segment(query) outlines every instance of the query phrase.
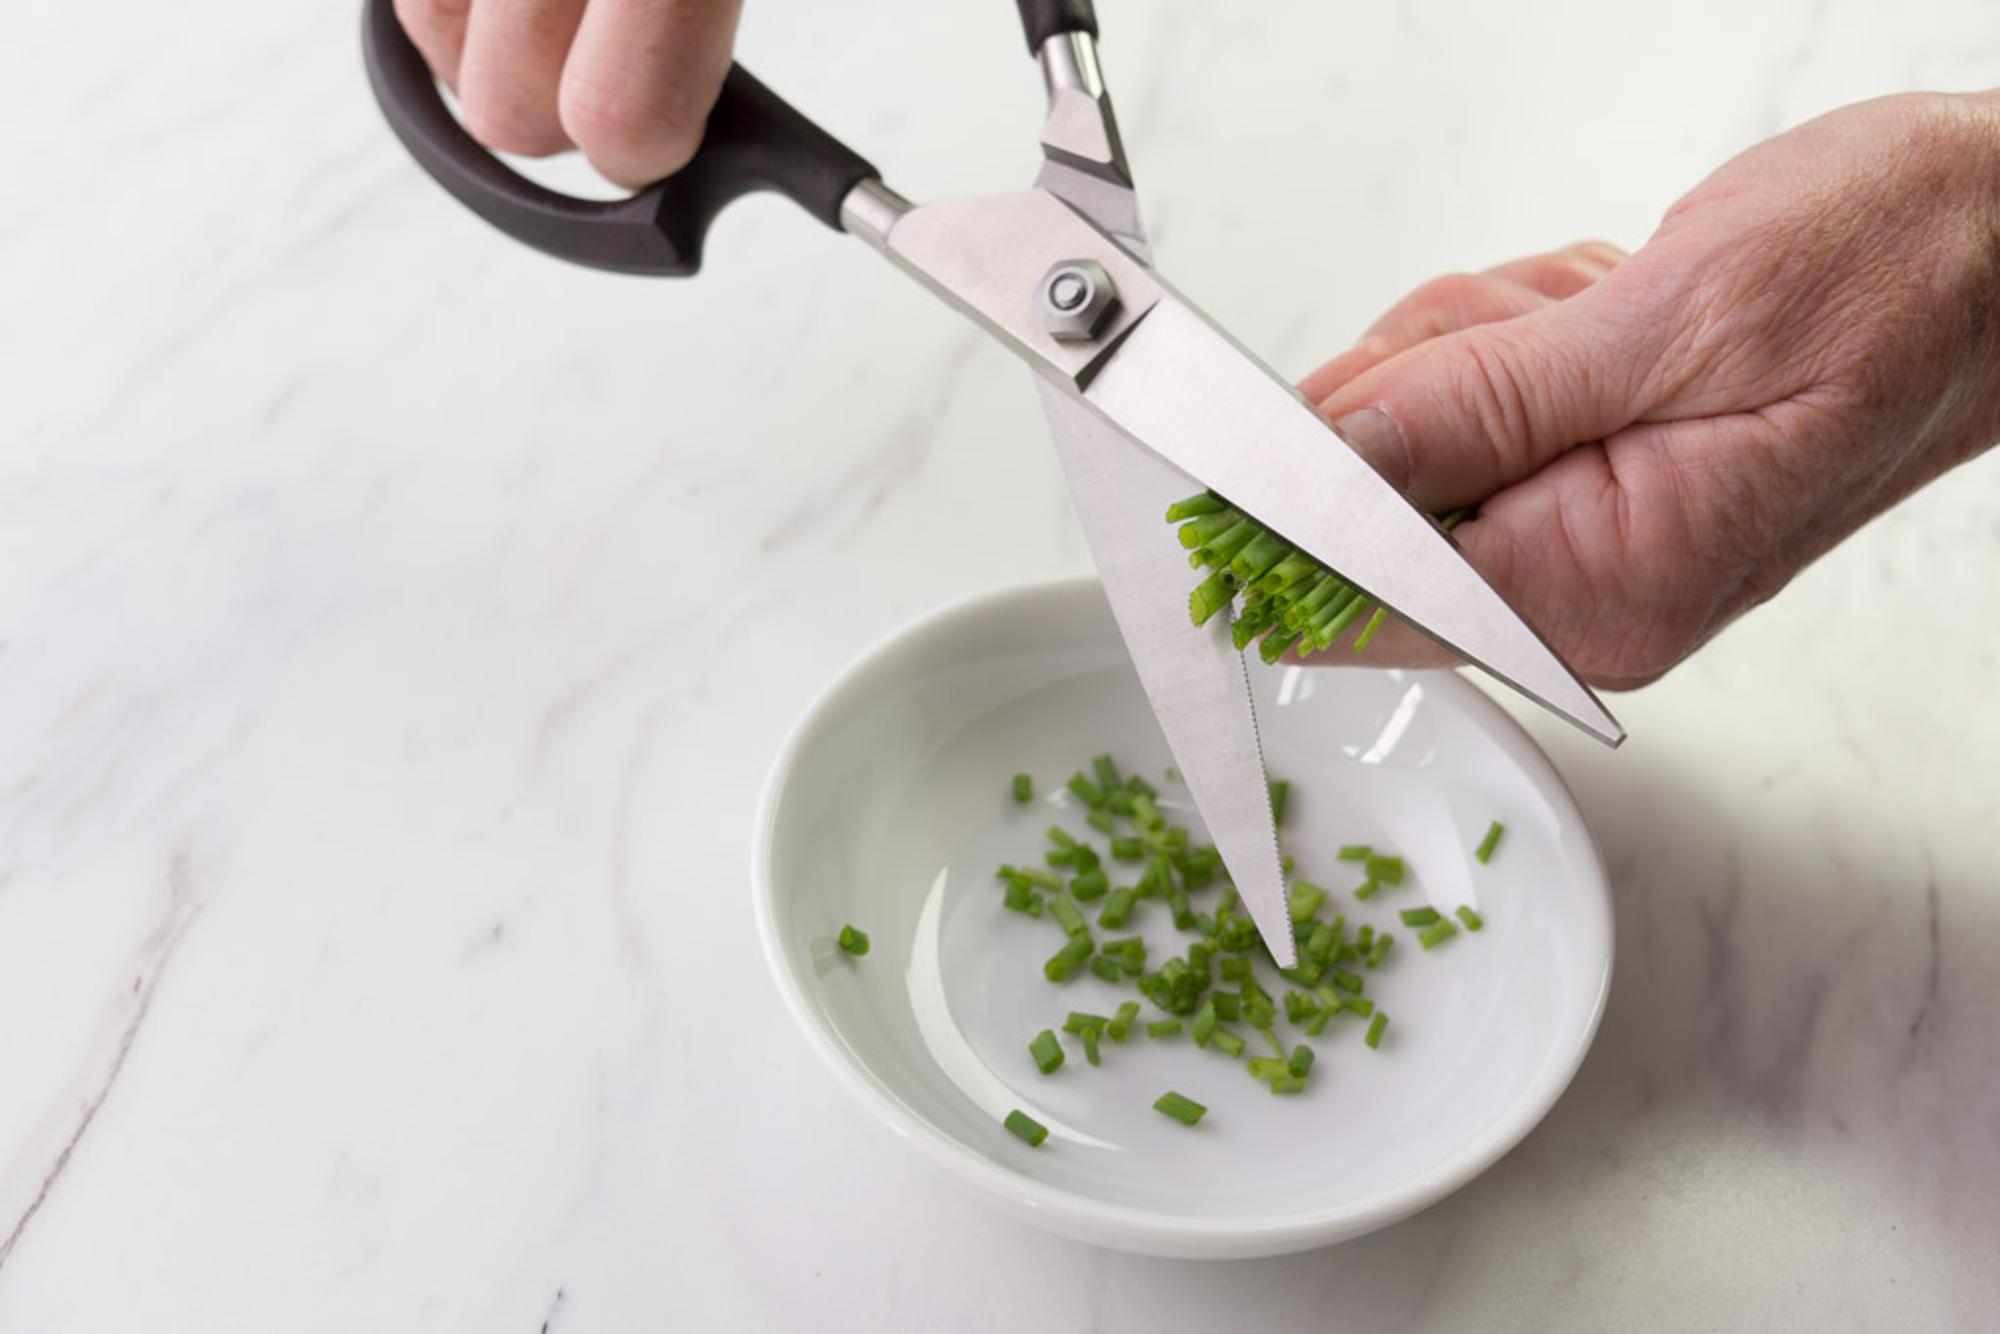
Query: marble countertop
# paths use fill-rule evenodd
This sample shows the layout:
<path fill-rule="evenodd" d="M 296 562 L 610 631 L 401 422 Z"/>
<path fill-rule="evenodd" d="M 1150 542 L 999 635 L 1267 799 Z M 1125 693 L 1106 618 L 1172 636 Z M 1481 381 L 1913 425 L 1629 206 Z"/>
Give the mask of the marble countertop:
<path fill-rule="evenodd" d="M 763 198 L 727 215 L 698 283 L 649 283 L 570 270 L 514 247 L 451 208 L 382 131 L 359 75 L 353 5 L 17 5 L 0 40 L 0 578 L 0 1328 L 10 1331 L 887 1330 L 1970 1328 L 2000 1304 L 2000 698 L 2000 456 L 1973 463 L 1877 522 L 1661 684 L 1617 701 L 1634 739 L 1615 756 L 1527 717 L 1581 795 L 1616 880 L 1619 969 L 1597 1046 L 1549 1120 L 1482 1180 L 1409 1222 L 1331 1251 L 1227 1266 L 1150 1261 L 1064 1243 L 990 1212 L 864 1117 L 810 1058 L 761 980 L 746 889 L 749 812 L 777 739 L 826 676 L 885 629 L 966 590 L 1086 568 L 1053 455 L 1019 368 L 865 251 Z M 1634 247 L 1677 193 L 1743 145 L 1838 103 L 1898 89 L 1992 85 L 2000 37 L 1979 0 L 1547 5 L 1103 5 L 1107 58 L 1164 270 L 1275 364 L 1302 374 L 1422 278 L 1597 234 Z M 1030 176 L 1040 92 L 1006 4 L 751 1 L 745 60 L 919 197 L 992 188 Z"/>

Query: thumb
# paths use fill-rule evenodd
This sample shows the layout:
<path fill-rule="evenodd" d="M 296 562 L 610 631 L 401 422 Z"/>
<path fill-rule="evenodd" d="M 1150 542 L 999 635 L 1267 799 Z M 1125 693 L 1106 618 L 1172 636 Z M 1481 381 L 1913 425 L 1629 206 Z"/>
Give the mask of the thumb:
<path fill-rule="evenodd" d="M 1638 419 L 1647 369 L 1655 362 L 1657 331 L 1619 317 L 1615 274 L 1582 295 L 1513 319 L 1473 326 L 1414 346 L 1353 379 L 1317 406 L 1339 434 L 1417 506 L 1435 512 L 1477 502 L 1526 477 L 1577 444 L 1602 439 Z"/>

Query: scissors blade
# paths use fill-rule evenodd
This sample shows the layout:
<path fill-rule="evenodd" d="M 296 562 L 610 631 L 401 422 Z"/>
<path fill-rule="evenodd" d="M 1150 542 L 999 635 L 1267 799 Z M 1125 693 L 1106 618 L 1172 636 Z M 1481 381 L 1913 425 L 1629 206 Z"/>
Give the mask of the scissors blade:
<path fill-rule="evenodd" d="M 1191 624 L 1182 592 L 1189 578 L 1185 553 L 1173 542 L 1161 540 L 1166 507 L 1200 486 L 1125 437 L 1059 386 L 1038 376 L 1037 385 L 1081 521 L 1121 634 L 1176 763 L 1230 877 L 1273 957 L 1281 967 L 1295 967 L 1296 953 L 1268 788 L 1244 658 L 1234 647 L 1224 617 L 1199 628 Z"/>
<path fill-rule="evenodd" d="M 1334 434 L 1289 386 L 1169 288 L 1098 370 L 1084 391 L 1084 400 L 1126 435 L 1222 495 L 1451 650 L 1614 747 L 1626 734 L 1590 690 L 1479 574 L 1438 526 L 1410 504 Z"/>

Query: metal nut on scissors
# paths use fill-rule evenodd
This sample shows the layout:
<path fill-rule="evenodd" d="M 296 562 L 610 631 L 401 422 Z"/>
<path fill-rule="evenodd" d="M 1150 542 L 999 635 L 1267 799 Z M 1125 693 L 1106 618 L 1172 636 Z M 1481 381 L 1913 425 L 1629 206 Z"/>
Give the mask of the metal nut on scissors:
<path fill-rule="evenodd" d="M 1038 291 L 1038 305 L 1045 328 L 1059 342 L 1082 342 L 1095 338 L 1115 312 L 1118 304 L 1116 288 L 1107 272 L 1096 261 L 1081 259 L 1060 262 L 1052 266 L 1042 278 Z"/>

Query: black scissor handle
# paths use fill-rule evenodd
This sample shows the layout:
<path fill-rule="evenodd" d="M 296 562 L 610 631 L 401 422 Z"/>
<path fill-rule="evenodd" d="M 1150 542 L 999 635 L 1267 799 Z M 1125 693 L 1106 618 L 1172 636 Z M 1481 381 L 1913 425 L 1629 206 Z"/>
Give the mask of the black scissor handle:
<path fill-rule="evenodd" d="M 365 0 L 363 43 L 365 63 L 376 97 L 394 132 L 427 173 L 470 209 L 513 238 L 555 256 L 597 268 L 656 276 L 689 276 L 698 271 L 707 228 L 725 205 L 747 192 L 779 190 L 828 226 L 841 229 L 840 205 L 855 184 L 878 175 L 869 164 L 785 102 L 739 65 L 732 65 L 709 119 L 701 149 L 683 169 L 623 200 L 583 200 L 545 188 L 509 168 L 474 140 L 447 108 L 431 72 L 399 23 L 390 0 Z"/>
<path fill-rule="evenodd" d="M 1018 6 L 1030 53 L 1038 53 L 1048 38 L 1062 33 L 1083 32 L 1095 37 L 1098 31 L 1092 0 L 1018 0 Z"/>

